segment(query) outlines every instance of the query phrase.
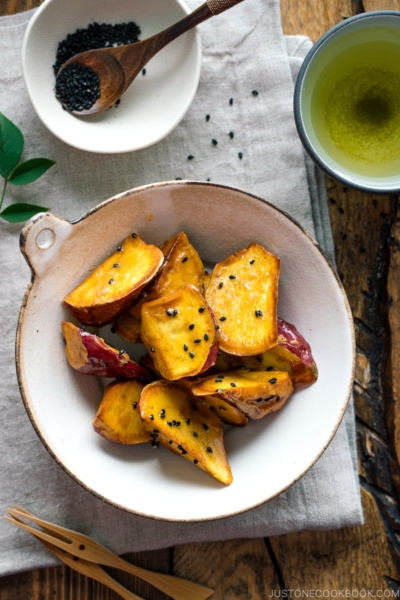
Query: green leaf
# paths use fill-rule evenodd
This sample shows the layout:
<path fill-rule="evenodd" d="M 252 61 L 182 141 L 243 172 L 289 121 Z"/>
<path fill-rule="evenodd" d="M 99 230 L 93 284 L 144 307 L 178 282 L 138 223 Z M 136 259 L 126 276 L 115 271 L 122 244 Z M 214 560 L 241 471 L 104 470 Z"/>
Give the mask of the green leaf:
<path fill-rule="evenodd" d="M 15 185 L 25 185 L 33 182 L 43 175 L 49 168 L 55 164 L 55 162 L 49 159 L 43 158 L 34 158 L 19 164 L 12 173 L 8 183 Z"/>
<path fill-rule="evenodd" d="M 0 112 L 0 173 L 6 180 L 19 161 L 21 157 L 24 145 L 24 138 L 22 133 L 19 128 L 15 125 Z"/>
<path fill-rule="evenodd" d="M 6 208 L 0 213 L 0 217 L 9 222 L 15 223 L 25 221 L 29 219 L 36 214 L 42 212 L 46 212 L 50 209 L 47 208 L 29 204 L 25 203 L 16 203 L 11 205 Z"/>

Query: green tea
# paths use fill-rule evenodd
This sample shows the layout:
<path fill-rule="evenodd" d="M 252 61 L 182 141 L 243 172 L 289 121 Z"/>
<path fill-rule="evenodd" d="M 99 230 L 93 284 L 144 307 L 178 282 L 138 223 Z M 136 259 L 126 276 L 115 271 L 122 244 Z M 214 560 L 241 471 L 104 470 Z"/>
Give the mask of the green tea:
<path fill-rule="evenodd" d="M 393 27 L 378 27 L 380 36 L 379 41 L 365 41 L 341 51 L 339 43 L 335 51 L 330 50 L 331 57 L 316 79 L 311 98 L 311 120 L 317 139 L 326 152 L 343 167 L 359 174 L 374 177 L 385 177 L 400 174 L 400 42 L 393 38 Z"/>

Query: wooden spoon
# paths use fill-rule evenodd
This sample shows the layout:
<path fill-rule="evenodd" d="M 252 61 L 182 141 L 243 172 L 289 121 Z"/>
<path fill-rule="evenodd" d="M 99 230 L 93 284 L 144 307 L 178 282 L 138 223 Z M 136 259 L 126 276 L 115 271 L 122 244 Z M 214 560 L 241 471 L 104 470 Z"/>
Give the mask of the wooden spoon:
<path fill-rule="evenodd" d="M 123 94 L 150 59 L 168 44 L 192 28 L 211 17 L 221 13 L 244 0 L 207 0 L 203 5 L 168 28 L 153 36 L 142 41 L 121 46 L 91 50 L 80 53 L 71 58 L 63 64 L 57 74 L 57 79 L 65 68 L 74 64 L 80 64 L 91 68 L 98 74 L 100 82 L 100 95 L 91 108 L 79 111 L 73 110 L 68 112 L 81 116 L 88 116 L 103 112 L 112 106 Z M 62 100 L 58 98 L 66 109 L 69 110 Z"/>

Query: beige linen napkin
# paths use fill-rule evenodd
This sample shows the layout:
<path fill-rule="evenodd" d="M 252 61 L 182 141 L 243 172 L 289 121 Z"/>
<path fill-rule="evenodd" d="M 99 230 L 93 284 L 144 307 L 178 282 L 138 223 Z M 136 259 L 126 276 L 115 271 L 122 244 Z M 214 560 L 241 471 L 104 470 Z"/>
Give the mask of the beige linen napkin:
<path fill-rule="evenodd" d="M 285 38 L 282 33 L 278 0 L 247 0 L 245 9 L 242 4 L 202 25 L 203 57 L 201 82 L 195 99 L 183 122 L 165 139 L 151 148 L 125 155 L 95 155 L 76 150 L 62 143 L 46 130 L 34 113 L 25 89 L 20 66 L 20 53 L 25 27 L 33 12 L 0 18 L 0 110 L 21 128 L 26 138 L 26 157 L 43 156 L 54 158 L 58 163 L 44 177 L 28 187 L 10 189 L 8 200 L 33 202 L 50 207 L 54 213 L 68 219 L 75 219 L 102 200 L 135 186 L 178 178 L 203 180 L 232 185 L 270 200 L 291 214 L 317 238 L 332 257 L 333 248 L 323 180 L 311 163 L 305 160 L 295 129 L 292 112 L 293 81 L 310 41 L 300 36 Z M 262 506 L 237 516 L 207 523 L 179 523 L 155 521 L 123 512 L 94 497 L 71 479 L 51 458 L 34 432 L 21 401 L 15 373 L 14 340 L 19 308 L 31 274 L 19 251 L 18 241 L 20 226 L 0 222 L 0 266 L 2 277 L 0 300 L 1 340 L 1 381 L 0 412 L 2 419 L 0 438 L 0 516 L 12 503 L 18 503 L 40 516 L 91 535 L 119 553 L 157 548 L 195 541 L 267 536 L 305 529 L 328 529 L 362 523 L 362 514 L 357 476 L 353 408 L 349 408 L 333 441 L 314 467 L 298 482 L 283 494 Z M 57 563 L 52 555 L 27 534 L 0 519 L 0 575 Z M 187 2 L 193 9 L 201 3 L 197 0 Z M 218 146 L 211 145 L 212 137 L 218 140 Z M 187 161 L 188 154 L 195 155 L 195 160 Z"/>

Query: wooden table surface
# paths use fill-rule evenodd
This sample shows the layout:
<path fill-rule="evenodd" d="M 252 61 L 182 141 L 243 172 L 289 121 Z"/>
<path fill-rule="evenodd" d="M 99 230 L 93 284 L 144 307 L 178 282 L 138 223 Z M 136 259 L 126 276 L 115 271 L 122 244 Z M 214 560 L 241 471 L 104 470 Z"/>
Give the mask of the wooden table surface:
<path fill-rule="evenodd" d="M 274 597 L 388 597 L 400 595 L 400 249 L 400 214 L 398 197 L 379 197 L 355 192 L 327 179 L 328 194 L 339 274 L 347 293 L 355 320 L 357 347 L 356 370 L 354 385 L 359 455 L 359 471 L 365 519 L 363 526 L 327 532 L 304 532 L 262 539 L 192 544 L 157 551 L 128 554 L 128 560 L 148 568 L 185 577 L 214 588 L 213 600 L 259 600 Z M 0 579 L 0 600 L 119 600 L 115 593 L 65 567 L 33 571 Z M 281 0 L 283 28 L 286 34 L 305 34 L 315 41 L 328 29 L 353 14 L 380 9 L 400 10 L 400 0 Z M 127 587 L 147 600 L 167 600 L 166 596 L 131 576 L 109 569 L 110 573 Z M 41 0 L 0 0 L 0 14 L 11 14 L 38 6 Z"/>

